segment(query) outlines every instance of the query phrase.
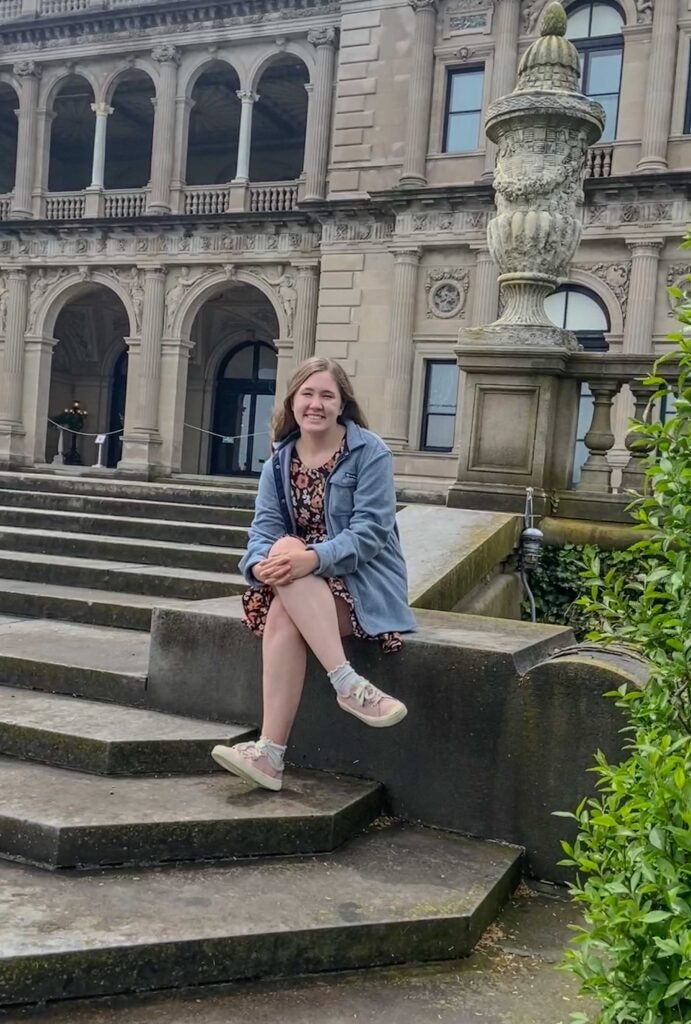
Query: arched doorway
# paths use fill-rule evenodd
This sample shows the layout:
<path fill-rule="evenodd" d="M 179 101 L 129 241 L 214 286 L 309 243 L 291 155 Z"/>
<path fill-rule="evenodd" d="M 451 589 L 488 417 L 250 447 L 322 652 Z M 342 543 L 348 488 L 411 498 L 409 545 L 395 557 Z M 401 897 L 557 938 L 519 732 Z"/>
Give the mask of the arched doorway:
<path fill-rule="evenodd" d="M 232 349 L 220 364 L 215 387 L 212 440 L 209 472 L 213 475 L 257 476 L 270 452 L 270 441 L 268 427 L 274 403 L 276 385 L 277 357 L 274 347 L 265 342 L 247 341 Z"/>
<path fill-rule="evenodd" d="M 188 367 L 181 469 L 185 473 L 256 476 L 270 452 L 269 431 L 275 396 L 277 369 L 277 354 L 274 342 L 281 334 L 275 309 L 267 296 L 252 284 L 239 280 L 222 280 L 207 293 L 208 297 L 198 309 L 191 326 L 190 339 L 193 345 Z"/>
<path fill-rule="evenodd" d="M 49 419 L 46 446 L 46 462 L 52 462 L 57 453 L 59 433 L 53 422 L 77 401 L 86 414 L 82 435 L 76 438 L 77 464 L 92 465 L 97 462 L 98 454 L 94 435 L 122 430 L 126 387 L 127 357 L 125 338 L 129 333 L 129 318 L 121 301 L 109 288 L 93 283 L 85 283 L 76 293 L 72 292 L 56 319 L 53 334 L 57 341 L 52 357 L 48 413 Z M 120 452 L 118 435 L 108 437 L 103 453 L 104 461 L 108 466 L 116 466 Z M 73 435 L 66 432 L 64 438 L 65 450 L 70 446 Z"/>

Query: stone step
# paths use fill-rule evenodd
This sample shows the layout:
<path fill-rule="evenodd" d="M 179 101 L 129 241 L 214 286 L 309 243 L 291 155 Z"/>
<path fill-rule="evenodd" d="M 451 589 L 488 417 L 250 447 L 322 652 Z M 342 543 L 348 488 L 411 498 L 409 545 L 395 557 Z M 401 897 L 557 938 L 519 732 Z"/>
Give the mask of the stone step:
<path fill-rule="evenodd" d="M 144 565 L 135 562 L 125 563 L 36 552 L 4 551 L 0 549 L 0 579 L 52 584 L 64 587 L 82 587 L 164 598 L 180 598 L 190 600 L 212 599 L 241 593 L 246 585 L 242 577 L 237 574 L 195 570 L 177 567 Z"/>
<path fill-rule="evenodd" d="M 152 611 L 154 607 L 163 605 L 180 609 L 186 608 L 191 602 L 177 598 L 163 598 L 149 595 L 133 594 L 70 586 L 30 582 L 21 580 L 0 580 L 0 613 L 44 619 L 56 619 L 68 622 L 146 631 L 150 631 Z"/>
<path fill-rule="evenodd" d="M 58 475 L 50 473 L 24 473 L 0 472 L 0 490 L 5 489 L 112 497 L 125 499 L 226 507 L 253 508 L 256 495 L 256 482 L 224 481 L 214 484 L 201 484 L 188 480 L 178 483 L 173 482 L 157 483 L 134 481 L 117 478 L 106 478 Z"/>
<path fill-rule="evenodd" d="M 239 549 L 206 545 L 177 543 L 139 538 L 121 539 L 93 534 L 64 531 L 1 526 L 0 531 L 0 549 L 16 551 L 30 551 L 48 555 L 55 554 L 129 562 L 232 573 L 236 571 L 243 552 Z"/>
<path fill-rule="evenodd" d="M 468 955 L 519 879 L 520 850 L 415 827 L 392 826 L 374 829 L 330 855 L 206 868 L 176 867 L 141 873 L 105 871 L 87 875 L 43 873 L 14 864 L 0 865 L 0 1006 L 227 982 L 248 977 L 291 975 L 379 965 L 454 959 Z M 254 791 L 247 791 L 248 797 L 265 799 Z M 281 797 L 265 797 L 280 806 Z"/>
<path fill-rule="evenodd" d="M 143 632 L 78 624 L 42 619 L 29 619 L 0 615 L 0 680 L 6 684 L 39 691 L 67 694 L 133 706 L 145 703 L 148 665 L 149 636 Z"/>
<path fill-rule="evenodd" d="M 143 778 L 103 777 L 0 757 L 0 787 L 4 796 L 0 808 L 0 857 L 47 868 L 90 868 L 106 866 L 149 866 L 166 863 L 229 860 L 234 858 L 330 851 L 369 824 L 380 810 L 382 793 L 378 783 L 312 772 L 294 771 L 279 795 L 247 785 L 229 773 Z"/>
<path fill-rule="evenodd" d="M 123 516 L 105 515 L 20 507 L 10 507 L 0 504 L 0 529 L 17 528 L 73 532 L 98 536 L 114 536 L 119 538 L 152 540 L 187 545 L 206 545 L 245 548 L 247 541 L 247 528 L 212 524 L 203 521 L 192 523 Z"/>
<path fill-rule="evenodd" d="M 0 487 L 0 502 L 3 506 L 100 515 L 109 515 L 145 519 L 170 520 L 181 522 L 187 521 L 234 527 L 245 527 L 250 525 L 253 513 L 251 508 L 232 507 L 232 494 L 228 494 L 228 507 L 208 505 L 109 497 L 86 494 L 62 493 L 51 491 L 14 490 Z"/>
<path fill-rule="evenodd" d="M 77 698 L 0 686 L 0 754 L 7 756 L 100 775 L 205 774 L 221 770 L 209 756 L 210 749 L 217 743 L 237 742 L 252 738 L 255 731 L 243 726 L 212 723 L 140 709 L 116 706 Z"/>

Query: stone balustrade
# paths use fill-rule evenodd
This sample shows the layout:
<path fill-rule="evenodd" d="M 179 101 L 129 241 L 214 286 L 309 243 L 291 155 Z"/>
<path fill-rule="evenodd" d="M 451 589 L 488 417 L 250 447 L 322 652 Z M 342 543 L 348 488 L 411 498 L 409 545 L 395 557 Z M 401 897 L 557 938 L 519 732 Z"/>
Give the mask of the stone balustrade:
<path fill-rule="evenodd" d="M 22 0 L 0 0 L 0 20 L 5 21 L 21 16 L 23 12 L 23 5 Z"/>
<path fill-rule="evenodd" d="M 591 178 L 608 178 L 612 176 L 612 167 L 614 155 L 614 147 L 610 145 L 603 146 L 592 146 L 588 151 L 586 166 L 586 177 Z"/>
<path fill-rule="evenodd" d="M 228 185 L 218 186 L 187 186 L 184 190 L 184 207 L 183 212 L 187 214 L 200 215 L 223 213 L 227 211 L 229 206 L 229 189 Z"/>
<path fill-rule="evenodd" d="M 281 182 L 255 186 L 250 186 L 250 212 L 287 212 L 296 208 L 298 201 L 298 186 L 296 182 Z"/>
<path fill-rule="evenodd" d="M 85 213 L 86 197 L 86 192 L 66 192 L 47 194 L 45 201 L 45 214 L 47 220 L 77 220 L 83 218 Z"/>
<path fill-rule="evenodd" d="M 144 213 L 147 199 L 147 192 L 143 189 L 128 189 L 130 190 L 106 191 L 103 196 L 103 216 L 110 218 L 123 218 L 140 216 Z"/>
<path fill-rule="evenodd" d="M 0 221 L 9 219 L 10 217 L 13 197 L 13 193 L 2 195 L 0 195 Z"/>

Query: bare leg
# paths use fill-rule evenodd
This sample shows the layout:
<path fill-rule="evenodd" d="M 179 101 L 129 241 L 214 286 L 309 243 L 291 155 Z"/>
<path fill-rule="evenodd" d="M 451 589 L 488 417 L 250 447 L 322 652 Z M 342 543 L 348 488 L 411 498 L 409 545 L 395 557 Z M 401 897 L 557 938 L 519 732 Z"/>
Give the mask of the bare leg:
<path fill-rule="evenodd" d="M 300 633 L 287 613 L 280 599 L 277 595 L 271 604 L 265 625 L 262 643 L 263 681 L 263 717 L 262 736 L 282 746 L 286 744 L 300 701 L 304 684 L 306 665 L 306 645 Z"/>

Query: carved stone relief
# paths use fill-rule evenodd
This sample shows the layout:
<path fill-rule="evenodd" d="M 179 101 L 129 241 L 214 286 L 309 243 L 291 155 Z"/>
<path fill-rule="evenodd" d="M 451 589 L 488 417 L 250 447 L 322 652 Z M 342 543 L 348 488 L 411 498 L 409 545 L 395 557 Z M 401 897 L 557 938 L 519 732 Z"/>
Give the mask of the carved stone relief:
<path fill-rule="evenodd" d="M 27 323 L 27 334 L 33 334 L 36 328 L 38 315 L 47 291 L 62 278 L 70 272 L 66 269 L 50 270 L 41 267 L 31 275 L 29 296 L 30 302 Z"/>
<path fill-rule="evenodd" d="M 607 284 L 616 297 L 621 309 L 622 317 L 626 317 L 631 269 L 631 262 L 616 262 L 618 263 L 573 264 L 573 268 L 594 275 Z"/>
<path fill-rule="evenodd" d="M 165 323 L 165 332 L 169 335 L 172 333 L 177 313 L 185 297 L 190 286 L 194 284 L 199 278 L 200 274 L 191 275 L 189 267 L 184 266 L 179 269 L 176 281 L 167 291 L 165 304 L 166 308 Z"/>
<path fill-rule="evenodd" d="M 466 301 L 469 287 L 469 271 L 464 268 L 435 268 L 428 271 L 425 287 L 427 295 L 427 318 L 451 319 L 464 317 Z"/>
<path fill-rule="evenodd" d="M 682 299 L 668 294 L 668 300 L 670 308 L 668 316 L 673 318 L 680 306 L 691 304 L 691 265 L 687 264 L 675 264 L 668 267 L 666 281 L 667 287 L 679 289 L 682 293 Z"/>
<path fill-rule="evenodd" d="M 484 34 L 490 32 L 493 5 L 491 0 L 456 0 L 448 4 L 445 11 L 444 34 L 446 38 L 453 36 L 468 34 Z"/>
<path fill-rule="evenodd" d="M 292 268 L 284 266 L 279 267 L 276 274 L 271 274 L 267 266 L 247 266 L 247 270 L 259 278 L 272 289 L 276 296 L 278 303 L 283 310 L 285 316 L 287 336 L 289 338 L 293 336 L 294 323 L 297 301 L 296 276 Z"/>

